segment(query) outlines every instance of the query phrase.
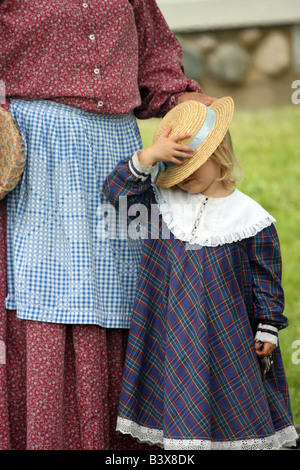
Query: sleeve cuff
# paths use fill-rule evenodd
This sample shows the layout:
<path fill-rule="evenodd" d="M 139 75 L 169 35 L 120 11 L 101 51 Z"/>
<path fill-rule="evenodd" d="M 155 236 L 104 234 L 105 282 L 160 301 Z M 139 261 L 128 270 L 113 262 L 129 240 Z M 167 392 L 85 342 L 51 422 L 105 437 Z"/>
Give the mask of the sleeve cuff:
<path fill-rule="evenodd" d="M 143 165 L 139 162 L 138 155 L 140 152 L 140 150 L 134 153 L 134 154 L 129 161 L 129 168 L 132 174 L 136 177 L 144 181 L 147 179 L 151 172 L 154 166 L 150 165 L 146 165 L 148 166 Z"/>
<path fill-rule="evenodd" d="M 257 329 L 255 337 L 255 341 L 268 342 L 269 342 L 277 346 L 278 344 L 278 329 L 275 327 L 270 325 L 266 325 L 261 323 L 259 323 Z"/>

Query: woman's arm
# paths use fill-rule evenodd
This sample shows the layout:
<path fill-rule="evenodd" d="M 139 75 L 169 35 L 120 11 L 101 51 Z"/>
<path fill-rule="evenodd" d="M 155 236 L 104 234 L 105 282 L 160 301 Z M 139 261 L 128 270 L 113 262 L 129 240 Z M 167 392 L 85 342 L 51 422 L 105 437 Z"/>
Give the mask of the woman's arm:
<path fill-rule="evenodd" d="M 139 44 L 139 64 L 138 79 L 140 92 L 142 100 L 142 104 L 136 109 L 136 113 L 139 118 L 160 117 L 164 115 L 182 99 L 191 99 L 204 100 L 207 105 L 211 102 L 206 95 L 202 95 L 202 91 L 200 85 L 194 80 L 186 78 L 182 63 L 182 49 L 178 40 L 174 34 L 170 29 L 155 0 L 130 0 L 134 12 Z M 189 98 L 185 97 L 187 93 Z"/>

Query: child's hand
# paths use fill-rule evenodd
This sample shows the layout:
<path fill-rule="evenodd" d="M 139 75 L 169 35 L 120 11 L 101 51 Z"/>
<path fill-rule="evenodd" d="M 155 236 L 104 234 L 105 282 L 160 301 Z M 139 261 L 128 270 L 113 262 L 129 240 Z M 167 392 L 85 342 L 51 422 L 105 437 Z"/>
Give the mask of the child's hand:
<path fill-rule="evenodd" d="M 191 136 L 188 133 L 176 135 L 171 137 L 169 137 L 172 128 L 169 126 L 153 145 L 141 151 L 138 156 L 139 160 L 142 165 L 153 165 L 158 162 L 162 161 L 171 162 L 177 164 L 182 164 L 183 160 L 178 159 L 181 158 L 191 158 L 193 155 L 187 152 L 194 152 L 195 149 L 186 145 L 177 143 L 180 141 Z"/>
<path fill-rule="evenodd" d="M 274 344 L 267 342 L 262 343 L 259 341 L 255 341 L 255 348 L 257 356 L 262 357 L 268 356 L 270 354 L 274 351 L 276 347 Z"/>

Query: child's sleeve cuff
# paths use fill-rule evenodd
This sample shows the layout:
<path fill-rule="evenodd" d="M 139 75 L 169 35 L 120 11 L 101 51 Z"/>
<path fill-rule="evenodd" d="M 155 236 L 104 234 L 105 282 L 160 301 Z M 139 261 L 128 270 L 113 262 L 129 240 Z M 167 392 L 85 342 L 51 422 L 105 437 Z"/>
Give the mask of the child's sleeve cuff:
<path fill-rule="evenodd" d="M 150 165 L 143 165 L 139 162 L 138 155 L 141 151 L 141 150 L 138 151 L 134 153 L 134 154 L 129 161 L 129 168 L 132 174 L 143 181 L 147 179 L 151 172 L 154 166 Z"/>
<path fill-rule="evenodd" d="M 268 342 L 272 343 L 273 344 L 278 345 L 278 329 L 275 327 L 270 325 L 266 325 L 261 323 L 259 323 L 257 329 L 255 337 L 255 341 Z"/>

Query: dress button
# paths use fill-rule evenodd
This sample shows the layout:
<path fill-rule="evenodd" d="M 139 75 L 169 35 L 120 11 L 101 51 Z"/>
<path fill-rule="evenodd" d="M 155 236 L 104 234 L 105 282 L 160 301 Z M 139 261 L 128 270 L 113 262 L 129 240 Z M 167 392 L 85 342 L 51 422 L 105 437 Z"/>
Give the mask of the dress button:
<path fill-rule="evenodd" d="M 95 40 L 95 35 L 92 34 L 88 37 L 92 40 Z"/>
<path fill-rule="evenodd" d="M 82 4 L 83 8 L 87 8 L 88 6 L 88 4 L 86 3 L 84 3 Z"/>
<path fill-rule="evenodd" d="M 98 101 L 98 106 L 101 107 L 104 105 L 103 101 Z"/>
<path fill-rule="evenodd" d="M 100 70 L 96 68 L 95 67 L 94 72 L 95 74 L 99 74 L 100 72 Z"/>

